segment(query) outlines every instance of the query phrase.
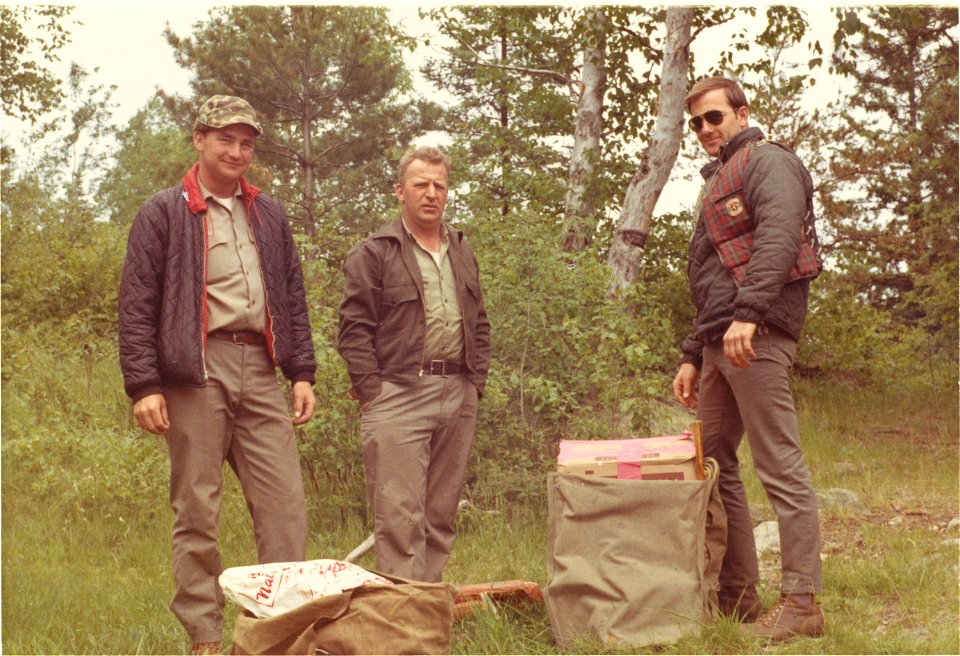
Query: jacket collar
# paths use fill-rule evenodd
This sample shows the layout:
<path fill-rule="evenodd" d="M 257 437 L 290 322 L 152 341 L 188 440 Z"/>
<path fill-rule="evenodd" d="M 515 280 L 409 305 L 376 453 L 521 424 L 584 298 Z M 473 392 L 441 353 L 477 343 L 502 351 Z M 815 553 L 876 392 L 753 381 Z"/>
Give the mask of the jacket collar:
<path fill-rule="evenodd" d="M 395 220 L 387 222 L 376 231 L 371 238 L 393 238 L 403 243 L 406 235 L 402 220 L 402 215 L 399 215 Z M 454 240 L 454 236 L 458 242 L 462 237 L 462 232 L 458 231 L 454 232 L 446 223 L 441 223 L 441 229 L 446 231 L 447 237 L 451 244 Z"/>
<path fill-rule="evenodd" d="M 756 127 L 750 127 L 741 131 L 726 143 L 722 145 L 717 157 L 711 160 L 704 166 L 700 170 L 701 176 L 705 179 L 710 178 L 722 164 L 727 162 L 733 155 L 745 145 L 764 138 L 763 131 Z"/>
<path fill-rule="evenodd" d="M 718 154 L 718 158 L 721 163 L 725 163 L 740 149 L 747 144 L 764 138 L 763 131 L 756 127 L 748 127 L 735 135 L 732 139 L 722 146 Z"/>
<path fill-rule="evenodd" d="M 190 211 L 195 214 L 202 214 L 207 212 L 208 208 L 200 188 L 198 176 L 199 168 L 199 163 L 195 163 L 188 171 L 185 175 L 182 181 L 184 192 Z M 260 189 L 248 183 L 242 175 L 239 181 L 245 207 L 249 209 L 250 205 L 255 197 L 261 193 Z"/>

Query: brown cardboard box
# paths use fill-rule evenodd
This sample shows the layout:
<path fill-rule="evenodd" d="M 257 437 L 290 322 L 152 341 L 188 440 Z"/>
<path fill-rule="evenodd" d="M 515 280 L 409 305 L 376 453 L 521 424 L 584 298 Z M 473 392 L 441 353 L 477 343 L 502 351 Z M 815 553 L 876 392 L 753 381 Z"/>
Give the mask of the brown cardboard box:
<path fill-rule="evenodd" d="M 659 480 L 704 480 L 701 435 L 701 422 L 694 422 L 684 435 L 614 440 L 561 440 L 558 467 L 558 472 L 626 479 Z"/>

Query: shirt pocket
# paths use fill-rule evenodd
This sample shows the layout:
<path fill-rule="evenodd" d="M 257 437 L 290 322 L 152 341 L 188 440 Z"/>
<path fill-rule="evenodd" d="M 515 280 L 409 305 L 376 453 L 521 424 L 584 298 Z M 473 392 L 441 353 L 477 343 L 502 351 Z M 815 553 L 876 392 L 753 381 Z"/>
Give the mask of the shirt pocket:
<path fill-rule="evenodd" d="M 216 222 L 208 217 L 207 224 L 207 283 L 216 283 L 228 277 L 230 271 L 231 259 L 228 246 L 229 239 L 226 231 L 228 227 L 222 225 L 215 225 Z"/>
<path fill-rule="evenodd" d="M 212 249 L 217 246 L 221 246 L 228 241 L 227 230 L 232 228 L 223 221 L 218 221 L 210 212 L 206 216 L 204 223 L 206 231 L 207 249 Z"/>

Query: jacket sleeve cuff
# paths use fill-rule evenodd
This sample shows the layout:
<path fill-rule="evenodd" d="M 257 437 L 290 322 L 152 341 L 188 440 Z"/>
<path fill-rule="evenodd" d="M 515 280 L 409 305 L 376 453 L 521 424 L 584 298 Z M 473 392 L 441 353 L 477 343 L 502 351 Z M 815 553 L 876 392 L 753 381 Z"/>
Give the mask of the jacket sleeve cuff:
<path fill-rule="evenodd" d="M 316 384 L 315 373 L 311 371 L 295 372 L 290 378 L 291 385 L 298 382 L 307 382 L 311 384 L 311 386 Z"/>
<path fill-rule="evenodd" d="M 483 397 L 485 388 L 486 380 L 486 376 L 470 376 L 469 378 L 470 382 L 474 385 L 478 392 L 478 399 Z"/>
<path fill-rule="evenodd" d="M 681 360 L 681 364 L 692 364 L 696 367 L 698 371 L 702 369 L 702 363 L 703 361 L 702 352 L 696 354 L 684 352 Z"/>
<path fill-rule="evenodd" d="M 382 390 L 382 381 L 378 374 L 369 374 L 354 379 L 352 390 L 361 406 L 376 398 Z"/>
<path fill-rule="evenodd" d="M 680 348 L 682 355 L 681 364 L 687 363 L 692 364 L 699 370 L 702 369 L 702 362 L 703 342 L 694 335 L 697 333 L 691 332 L 684 340 Z"/>
<path fill-rule="evenodd" d="M 763 319 L 763 315 L 759 312 L 750 308 L 743 306 L 735 308 L 733 318 L 735 321 L 759 324 Z"/>
<path fill-rule="evenodd" d="M 155 394 L 162 394 L 162 388 L 158 385 L 151 385 L 139 389 L 131 393 L 131 399 L 133 404 L 146 397 Z"/>

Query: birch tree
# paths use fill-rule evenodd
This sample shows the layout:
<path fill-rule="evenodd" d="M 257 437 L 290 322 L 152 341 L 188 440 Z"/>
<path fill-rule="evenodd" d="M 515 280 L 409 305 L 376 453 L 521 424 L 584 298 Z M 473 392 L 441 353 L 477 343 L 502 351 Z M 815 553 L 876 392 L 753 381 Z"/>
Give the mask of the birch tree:
<path fill-rule="evenodd" d="M 639 258 L 650 231 L 650 224 L 656 204 L 674 166 L 683 136 L 683 103 L 693 65 L 689 44 L 704 30 L 729 21 L 740 11 L 750 16 L 756 15 L 756 8 L 749 7 L 738 10 L 727 8 L 696 8 L 675 6 L 666 8 L 664 20 L 666 26 L 655 125 L 627 190 L 608 254 L 608 263 L 614 278 L 608 292 L 612 295 L 636 282 Z M 736 53 L 757 47 L 768 48 L 789 43 L 799 43 L 806 32 L 806 22 L 801 11 L 794 7 L 772 6 L 767 8 L 764 29 L 754 37 L 749 36 L 751 30 L 745 29 L 716 53 L 714 61 L 707 71 L 709 75 L 763 75 L 769 73 L 771 62 L 763 57 L 750 61 L 737 61 Z M 819 43 L 813 42 L 810 49 L 820 53 Z M 811 66 L 820 65 L 820 59 L 811 60 Z"/>
<path fill-rule="evenodd" d="M 600 157 L 603 128 L 603 114 L 607 75 L 605 61 L 606 39 L 605 33 L 606 21 L 604 10 L 600 8 L 592 8 L 587 14 L 585 23 L 591 28 L 586 31 L 580 86 L 574 131 L 574 142 L 569 165 L 565 208 L 564 239 L 563 250 L 570 252 L 578 252 L 584 249 L 588 242 L 588 232 L 596 227 L 595 221 L 590 220 L 596 209 L 595 170 Z"/>
<path fill-rule="evenodd" d="M 683 100 L 687 85 L 693 9 L 688 7 L 669 7 L 666 16 L 666 33 L 660 87 L 660 98 L 655 129 L 640 159 L 640 164 L 627 189 L 618 225 L 609 250 L 608 261 L 614 277 L 610 290 L 611 294 L 634 283 L 637 277 L 637 261 L 650 229 L 650 221 L 658 199 L 676 160 L 683 134 Z"/>
<path fill-rule="evenodd" d="M 440 8 L 426 14 L 455 45 L 445 47 L 445 56 L 432 59 L 421 70 L 431 82 L 457 96 L 444 124 L 454 138 L 455 164 L 471 168 L 465 176 L 471 189 L 466 199 L 482 212 L 484 203 L 495 197 L 502 215 L 506 197 L 515 208 L 535 207 L 558 235 L 558 246 L 563 246 L 569 233 L 568 251 L 584 250 L 594 235 L 604 236 L 600 227 L 604 217 L 613 207 L 630 176 L 626 144 L 642 138 L 648 128 L 645 108 L 656 89 L 648 69 L 634 69 L 633 54 L 648 62 L 660 54 L 648 36 L 662 20 L 662 11 L 636 7 L 512 7 Z"/>

